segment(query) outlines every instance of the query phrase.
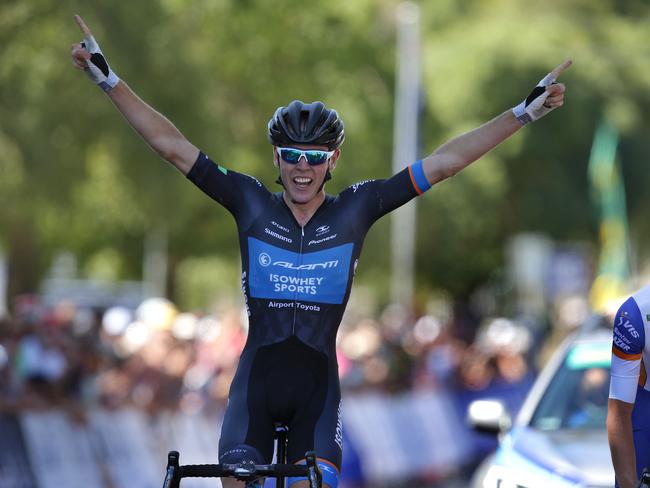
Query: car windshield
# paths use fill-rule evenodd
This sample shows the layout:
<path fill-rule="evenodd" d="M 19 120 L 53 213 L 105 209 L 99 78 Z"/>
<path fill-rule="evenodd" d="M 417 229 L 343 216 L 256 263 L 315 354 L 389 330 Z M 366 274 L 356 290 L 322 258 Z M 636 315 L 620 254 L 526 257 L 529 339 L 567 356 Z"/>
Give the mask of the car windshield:
<path fill-rule="evenodd" d="M 578 343 L 573 345 L 566 356 L 563 363 L 554 376 L 545 392 L 534 413 L 531 423 L 533 427 L 543 430 L 574 429 L 603 429 L 605 425 L 609 387 L 611 355 L 611 342 L 604 341 L 597 343 Z"/>

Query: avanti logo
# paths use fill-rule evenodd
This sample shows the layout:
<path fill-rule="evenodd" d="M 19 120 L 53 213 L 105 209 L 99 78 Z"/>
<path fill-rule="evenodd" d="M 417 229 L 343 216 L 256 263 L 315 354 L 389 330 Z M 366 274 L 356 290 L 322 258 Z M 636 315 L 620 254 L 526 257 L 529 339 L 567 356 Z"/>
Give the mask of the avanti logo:
<path fill-rule="evenodd" d="M 260 253 L 258 258 L 259 262 L 262 266 L 266 267 L 270 265 L 272 260 L 271 259 L 270 255 L 266 253 Z"/>
<path fill-rule="evenodd" d="M 273 266 L 278 266 L 289 269 L 296 270 L 304 270 L 327 269 L 334 268 L 338 266 L 338 260 L 329 261 L 320 263 L 316 263 L 296 265 L 293 263 L 286 261 L 277 261 L 273 262 Z"/>
<path fill-rule="evenodd" d="M 263 252 L 258 255 L 258 261 L 262 267 L 267 267 L 271 265 L 293 270 L 305 270 L 328 269 L 335 268 L 339 265 L 339 260 L 334 260 L 317 263 L 313 263 L 296 265 L 297 264 L 287 261 L 272 261 L 271 256 L 267 253 Z"/>

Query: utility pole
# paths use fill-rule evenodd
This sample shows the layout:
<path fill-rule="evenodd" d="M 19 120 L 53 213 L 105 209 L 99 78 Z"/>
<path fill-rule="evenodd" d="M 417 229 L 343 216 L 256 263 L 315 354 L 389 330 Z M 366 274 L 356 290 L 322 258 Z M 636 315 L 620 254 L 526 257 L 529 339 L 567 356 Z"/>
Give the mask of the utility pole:
<path fill-rule="evenodd" d="M 397 77 L 394 128 L 393 173 L 397 173 L 416 161 L 417 157 L 418 119 L 420 87 L 420 57 L 419 8 L 414 2 L 402 2 L 397 9 L 397 58 L 396 63 Z M 416 219 L 416 202 L 412 201 L 392 213 L 392 232 L 391 236 L 392 252 L 391 296 L 393 303 L 401 303 L 408 311 L 413 307 L 414 287 L 414 262 Z"/>

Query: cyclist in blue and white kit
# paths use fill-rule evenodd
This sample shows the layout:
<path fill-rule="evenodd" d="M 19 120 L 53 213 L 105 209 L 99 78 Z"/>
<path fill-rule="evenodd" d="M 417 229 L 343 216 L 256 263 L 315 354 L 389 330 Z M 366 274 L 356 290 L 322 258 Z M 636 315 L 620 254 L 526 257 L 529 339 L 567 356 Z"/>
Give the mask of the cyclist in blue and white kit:
<path fill-rule="evenodd" d="M 650 334 L 650 286 L 646 286 L 635 293 L 622 304 L 614 319 L 610 391 L 608 405 L 607 428 L 611 454 L 616 476 L 617 485 L 621 488 L 636 488 L 644 467 L 650 467 L 650 391 L 650 385 L 647 381 L 650 361 L 650 341 L 645 340 Z"/>
<path fill-rule="evenodd" d="M 238 229 L 242 262 L 242 281 L 249 317 L 249 335 L 231 388 L 220 439 L 219 454 L 220 462 L 272 462 L 274 421 L 289 424 L 288 462 L 301 462 L 307 450 L 316 450 L 326 486 L 337 487 L 341 458 L 340 392 L 335 349 L 336 333 L 350 293 L 352 281 L 366 233 L 376 220 L 429 189 L 433 185 L 455 174 L 521 128 L 563 104 L 565 87 L 554 80 L 571 64 L 568 60 L 546 76 L 522 103 L 480 127 L 446 143 L 429 156 L 387 179 L 356 183 L 334 197 L 325 193 L 324 187 L 341 154 L 340 146 L 344 139 L 344 125 L 336 112 L 317 102 L 307 104 L 297 101 L 278 109 L 268 123 L 268 135 L 283 192 L 271 193 L 256 179 L 218 165 L 186 139 L 166 118 L 147 105 L 110 69 L 98 45 L 80 17 L 76 18 L 85 40 L 72 46 L 73 64 L 101 86 L 124 117 L 156 152 L 180 170 L 184 175 L 234 216 Z M 308 486 L 305 480 L 291 479 L 288 484 L 295 488 Z M 238 486 L 234 480 L 224 480 L 224 486 Z"/>

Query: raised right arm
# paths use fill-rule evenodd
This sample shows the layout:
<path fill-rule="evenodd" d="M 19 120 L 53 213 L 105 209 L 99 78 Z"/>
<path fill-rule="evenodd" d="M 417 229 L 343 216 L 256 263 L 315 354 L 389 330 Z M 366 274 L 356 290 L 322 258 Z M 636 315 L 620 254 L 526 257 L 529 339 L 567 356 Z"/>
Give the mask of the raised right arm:
<path fill-rule="evenodd" d="M 83 21 L 78 15 L 74 17 L 84 36 L 84 42 L 72 45 L 72 61 L 74 66 L 84 71 L 98 84 L 105 90 L 113 103 L 133 128 L 140 134 L 150 147 L 164 159 L 172 164 L 186 176 L 199 156 L 199 149 L 188 141 L 183 135 L 169 120 L 146 103 L 135 94 L 125 82 L 121 80 L 111 71 L 90 31 Z"/>
<path fill-rule="evenodd" d="M 533 121 L 554 109 L 563 105 L 564 101 L 565 85 L 556 82 L 557 78 L 572 64 L 572 60 L 568 60 L 558 66 L 540 81 L 528 97 L 516 107 L 506 111 L 481 126 L 454 138 L 438 148 L 422 161 L 422 167 L 430 186 L 454 175 L 515 133 L 525 124 Z"/>

